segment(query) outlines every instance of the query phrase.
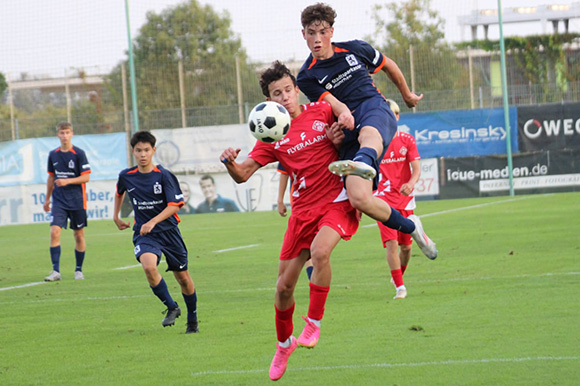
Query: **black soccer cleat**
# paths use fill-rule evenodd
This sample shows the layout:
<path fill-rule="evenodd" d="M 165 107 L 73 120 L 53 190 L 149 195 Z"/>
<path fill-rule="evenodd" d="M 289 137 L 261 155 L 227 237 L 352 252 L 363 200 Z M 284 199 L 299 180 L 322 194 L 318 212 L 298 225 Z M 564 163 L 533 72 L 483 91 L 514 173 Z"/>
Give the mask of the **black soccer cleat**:
<path fill-rule="evenodd" d="M 171 326 L 175 324 L 175 319 L 177 319 L 181 314 L 181 308 L 177 307 L 173 309 L 167 309 L 163 311 L 164 315 L 166 312 L 166 315 L 162 322 L 163 327 Z"/>
<path fill-rule="evenodd" d="M 198 326 L 198 322 L 197 320 L 195 321 L 187 322 L 186 334 L 197 333 L 199 332 Z"/>

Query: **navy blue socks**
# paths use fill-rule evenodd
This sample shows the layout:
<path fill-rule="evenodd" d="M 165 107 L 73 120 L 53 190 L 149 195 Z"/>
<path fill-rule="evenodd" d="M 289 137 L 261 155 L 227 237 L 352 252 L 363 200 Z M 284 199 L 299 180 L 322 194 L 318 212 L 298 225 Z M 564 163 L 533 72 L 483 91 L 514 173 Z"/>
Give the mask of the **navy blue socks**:
<path fill-rule="evenodd" d="M 412 221 L 400 214 L 400 212 L 395 209 L 391 207 L 391 215 L 387 221 L 383 222 L 384 225 L 392 229 L 398 230 L 403 233 L 410 234 L 415 230 L 415 225 Z"/>
<path fill-rule="evenodd" d="M 59 268 L 60 262 L 61 248 L 59 244 L 58 246 L 54 247 L 50 247 L 50 253 L 53 269 L 54 271 L 59 272 L 60 272 L 60 266 Z"/>
<path fill-rule="evenodd" d="M 82 267 L 85 256 L 85 252 L 83 252 L 77 251 L 75 248 L 75 254 L 76 264 L 75 271 L 79 271 L 82 272 Z"/>
<path fill-rule="evenodd" d="M 310 282 L 311 278 L 313 270 L 313 266 L 310 266 L 306 268 L 306 272 L 309 280 Z"/>
<path fill-rule="evenodd" d="M 377 168 L 377 157 L 378 157 L 377 153 L 373 148 L 367 147 L 362 147 L 364 148 L 360 148 L 353 159 L 353 161 L 362 162 L 368 165 L 376 170 Z"/>
<path fill-rule="evenodd" d="M 187 316 L 188 322 L 198 321 L 197 320 L 197 296 L 195 290 L 194 293 L 190 295 L 187 295 L 182 293 L 182 295 L 187 307 Z"/>
<path fill-rule="evenodd" d="M 173 309 L 177 307 L 177 303 L 174 301 L 169 293 L 166 283 L 163 278 L 162 278 L 159 284 L 155 287 L 151 287 L 154 294 L 160 299 L 162 303 L 168 307 L 168 309 Z"/>

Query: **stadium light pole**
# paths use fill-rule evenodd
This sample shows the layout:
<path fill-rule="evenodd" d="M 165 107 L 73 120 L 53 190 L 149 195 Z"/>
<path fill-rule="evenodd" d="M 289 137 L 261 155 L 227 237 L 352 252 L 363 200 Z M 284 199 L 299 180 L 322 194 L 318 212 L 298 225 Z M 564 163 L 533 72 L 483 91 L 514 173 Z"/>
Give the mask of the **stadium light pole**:
<path fill-rule="evenodd" d="M 504 116 L 506 132 L 506 148 L 509 179 L 509 190 L 510 196 L 514 196 L 513 175 L 512 153 L 511 144 L 511 130 L 509 120 L 509 109 L 507 89 L 507 75 L 506 70 L 505 47 L 503 33 L 502 10 L 501 0 L 498 0 L 498 19 L 500 38 L 500 48 L 501 68 L 502 88 L 504 111 Z"/>
<path fill-rule="evenodd" d="M 130 78 L 131 94 L 132 106 L 133 124 L 134 132 L 139 131 L 138 109 L 136 88 L 135 73 L 132 45 L 132 41 L 130 27 L 129 5 L 128 2 L 130 0 L 125 0 L 126 20 L 127 28 L 128 44 L 129 66 Z"/>

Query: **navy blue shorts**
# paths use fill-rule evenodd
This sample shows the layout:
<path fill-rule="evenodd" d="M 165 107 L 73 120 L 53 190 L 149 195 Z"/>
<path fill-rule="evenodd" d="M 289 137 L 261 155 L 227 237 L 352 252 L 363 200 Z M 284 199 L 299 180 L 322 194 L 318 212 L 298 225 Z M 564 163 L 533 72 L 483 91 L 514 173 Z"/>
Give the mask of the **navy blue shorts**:
<path fill-rule="evenodd" d="M 186 271 L 188 268 L 188 252 L 178 227 L 166 231 L 155 233 L 150 233 L 146 235 L 141 235 L 138 233 L 134 233 L 133 241 L 135 248 L 134 247 L 135 258 L 139 261 L 141 255 L 145 253 L 153 253 L 158 257 L 157 264 L 160 262 L 161 254 L 165 255 L 166 260 L 168 267 L 166 271 Z"/>
<path fill-rule="evenodd" d="M 355 127 L 353 131 L 345 129 L 345 137 L 340 149 L 340 158 L 344 160 L 352 160 L 360 148 L 358 140 L 360 129 L 365 126 L 372 126 L 378 130 L 383 140 L 383 154 L 377 159 L 381 161 L 387 148 L 397 131 L 397 122 L 394 115 L 385 99 L 381 98 L 372 98 L 360 104 L 352 114 L 355 120 Z"/>
<path fill-rule="evenodd" d="M 397 129 L 397 121 L 394 115 L 385 99 L 381 98 L 372 98 L 360 104 L 352 114 L 355 120 L 355 127 L 353 131 L 344 129 L 345 137 L 339 151 L 340 160 L 352 160 L 361 147 L 358 141 L 359 132 L 361 128 L 367 126 L 372 126 L 378 130 L 383 140 L 383 151 L 374 162 L 373 166 L 376 171 L 376 176 L 373 182 L 374 190 L 378 186 L 379 170 L 380 164 L 392 139 L 396 133 Z"/>
<path fill-rule="evenodd" d="M 87 215 L 85 209 L 77 210 L 69 210 L 63 209 L 57 206 L 53 206 L 51 209 L 51 219 L 50 226 L 55 225 L 61 228 L 67 229 L 67 220 L 70 220 L 70 228 L 73 230 L 79 230 L 87 226 Z"/>

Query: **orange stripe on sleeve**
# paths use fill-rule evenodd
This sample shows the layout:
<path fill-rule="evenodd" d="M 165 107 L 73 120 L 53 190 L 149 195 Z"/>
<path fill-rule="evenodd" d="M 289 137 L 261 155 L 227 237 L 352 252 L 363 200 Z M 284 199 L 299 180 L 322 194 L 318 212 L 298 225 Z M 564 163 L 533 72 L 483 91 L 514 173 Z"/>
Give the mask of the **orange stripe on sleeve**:
<path fill-rule="evenodd" d="M 329 95 L 330 93 L 329 91 L 325 91 L 319 98 L 318 101 L 322 101 L 326 95 Z"/>
<path fill-rule="evenodd" d="M 383 53 L 382 55 L 383 59 L 380 65 L 374 70 L 372 74 L 374 74 L 378 72 L 382 69 L 386 62 L 386 57 Z"/>
<path fill-rule="evenodd" d="M 86 211 L 87 207 L 87 201 L 86 188 L 86 184 L 82 183 L 84 184 L 81 184 L 82 188 L 83 200 L 83 207 Z"/>

